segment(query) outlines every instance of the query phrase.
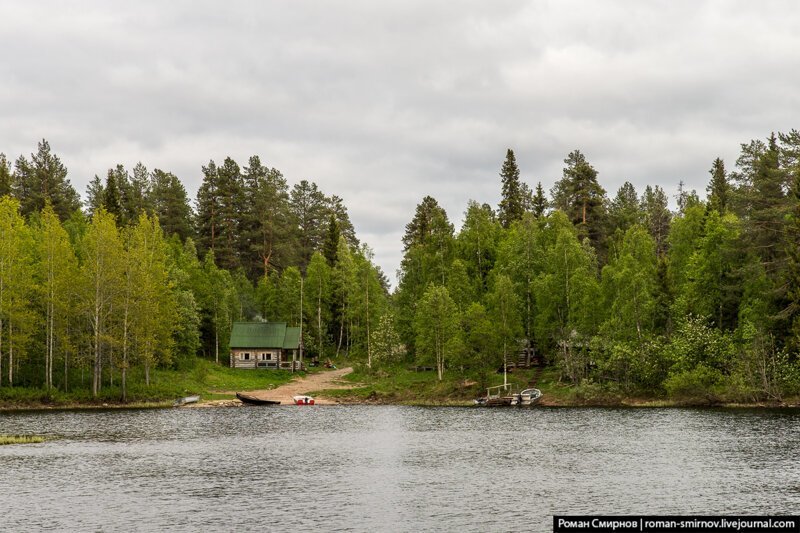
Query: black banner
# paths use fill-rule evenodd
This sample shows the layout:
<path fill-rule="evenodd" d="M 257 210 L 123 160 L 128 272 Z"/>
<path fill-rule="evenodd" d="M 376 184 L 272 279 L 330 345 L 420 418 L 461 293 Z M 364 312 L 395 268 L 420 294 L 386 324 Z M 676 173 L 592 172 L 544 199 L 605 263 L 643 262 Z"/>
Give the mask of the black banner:
<path fill-rule="evenodd" d="M 584 516 L 566 515 L 555 515 L 553 519 L 553 533 L 573 533 L 581 531 L 611 533 L 676 533 L 699 532 L 776 533 L 800 533 L 800 517 L 796 516 L 688 516 L 668 515 L 664 516 L 648 515 L 632 515 L 612 516 L 588 515 Z"/>

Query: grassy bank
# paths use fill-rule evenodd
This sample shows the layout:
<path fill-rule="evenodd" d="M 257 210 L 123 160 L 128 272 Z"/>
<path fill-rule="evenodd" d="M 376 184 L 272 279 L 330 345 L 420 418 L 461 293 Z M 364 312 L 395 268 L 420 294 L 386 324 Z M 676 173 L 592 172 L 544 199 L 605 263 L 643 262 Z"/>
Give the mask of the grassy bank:
<path fill-rule="evenodd" d="M 500 385 L 504 382 L 502 374 L 493 373 L 484 377 L 468 371 L 448 370 L 440 381 L 435 371 L 418 371 L 405 367 L 396 367 L 369 371 L 362 365 L 354 365 L 354 372 L 344 378 L 361 386 L 353 389 L 325 391 L 325 395 L 346 403 L 399 404 L 408 405 L 472 405 L 475 398 L 486 395 L 486 386 Z M 577 386 L 561 382 L 555 368 L 543 369 L 518 369 L 508 374 L 508 380 L 517 391 L 533 386 L 544 392 L 540 404 L 544 406 L 586 407 L 607 406 L 668 407 L 710 406 L 761 407 L 800 406 L 800 398 L 787 399 L 783 402 L 733 402 L 720 397 L 668 397 L 663 394 L 641 395 L 623 394 L 612 386 L 590 383 Z"/>
<path fill-rule="evenodd" d="M 141 372 L 131 372 L 128 383 L 128 401 L 123 404 L 119 376 L 115 376 L 113 387 L 105 380 L 98 398 L 93 398 L 89 388 L 77 388 L 69 392 L 57 391 L 48 392 L 39 388 L 11 387 L 0 387 L 0 409 L 68 408 L 73 407 L 162 407 L 170 405 L 176 398 L 199 394 L 203 400 L 234 398 L 234 391 L 243 391 L 274 388 L 290 381 L 293 376 L 289 371 L 279 370 L 259 371 L 230 369 L 205 360 L 198 360 L 194 368 L 186 370 L 151 370 L 151 385 L 146 386 Z"/>

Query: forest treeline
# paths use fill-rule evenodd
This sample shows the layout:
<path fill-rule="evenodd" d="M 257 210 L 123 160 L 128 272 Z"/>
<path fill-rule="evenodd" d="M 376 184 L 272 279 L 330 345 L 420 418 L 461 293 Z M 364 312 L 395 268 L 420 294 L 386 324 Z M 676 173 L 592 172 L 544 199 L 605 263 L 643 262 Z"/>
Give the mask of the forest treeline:
<path fill-rule="evenodd" d="M 96 396 L 125 398 L 127 379 L 149 381 L 151 368 L 190 368 L 198 356 L 228 365 L 227 341 L 233 320 L 265 319 L 303 326 L 303 344 L 307 356 L 356 358 L 372 368 L 401 364 L 435 366 L 439 377 L 472 375 L 489 384 L 496 369 L 526 350 L 557 368 L 563 381 L 590 392 L 743 401 L 774 400 L 800 393 L 800 133 L 794 130 L 744 144 L 731 172 L 720 159 L 711 160 L 708 185 L 702 196 L 680 185 L 674 212 L 662 187 L 651 185 L 639 193 L 627 182 L 611 198 L 599 183 L 597 170 L 578 149 L 566 155 L 562 177 L 547 194 L 540 183 L 533 189 L 523 182 L 512 149 L 500 168 L 501 201 L 496 207 L 470 200 L 459 232 L 434 197 L 424 197 L 406 228 L 397 287 L 392 294 L 368 247 L 358 241 L 341 198 L 324 194 L 315 184 L 304 180 L 290 186 L 282 174 L 253 155 L 243 168 L 230 158 L 202 166 L 203 180 L 193 203 L 175 174 L 138 164 L 129 170 L 119 164 L 89 184 L 84 206 L 67 178 L 67 170 L 44 140 L 35 153 L 12 162 L 0 156 L 0 387 L 40 387 L 49 390 L 89 390 Z"/>
<path fill-rule="evenodd" d="M 290 187 L 278 169 L 264 167 L 256 155 L 242 168 L 229 157 L 218 167 L 213 160 L 202 167 L 203 179 L 193 209 L 183 185 L 174 174 L 138 164 L 129 172 L 122 164 L 109 169 L 104 179 L 96 175 L 88 187 L 85 207 L 67 178 L 67 170 L 45 140 L 29 158 L 21 156 L 12 164 L 0 153 L 0 387 L 36 387 L 61 391 L 90 390 L 93 396 L 126 398 L 132 371 L 149 385 L 152 368 L 189 368 L 199 355 L 227 366 L 230 329 L 234 320 L 284 321 L 296 327 L 302 322 L 306 356 L 362 355 L 370 361 L 372 343 L 382 344 L 378 327 L 389 310 L 388 284 L 367 246 L 359 243 L 341 198 L 324 194 L 314 183 L 304 180 Z"/>
<path fill-rule="evenodd" d="M 599 183 L 598 172 L 578 149 L 564 159 L 563 174 L 547 196 L 540 182 L 534 190 L 521 181 L 513 150 L 509 150 L 500 171 L 502 194 L 498 208 L 470 200 L 461 229 L 456 234 L 447 214 L 433 197 L 424 197 L 406 228 L 399 284 L 395 297 L 397 328 L 401 339 L 418 360 L 436 365 L 440 376 L 448 369 L 468 367 L 480 370 L 484 379 L 508 358 L 515 358 L 525 348 L 558 367 L 562 380 L 593 393 L 612 392 L 622 394 L 736 401 L 778 400 L 800 391 L 800 133 L 794 131 L 743 144 L 734 170 L 729 172 L 721 158 L 712 161 L 704 198 L 680 184 L 676 212 L 671 212 L 666 192 L 658 185 L 648 186 L 640 194 L 627 182 L 610 198 Z"/>

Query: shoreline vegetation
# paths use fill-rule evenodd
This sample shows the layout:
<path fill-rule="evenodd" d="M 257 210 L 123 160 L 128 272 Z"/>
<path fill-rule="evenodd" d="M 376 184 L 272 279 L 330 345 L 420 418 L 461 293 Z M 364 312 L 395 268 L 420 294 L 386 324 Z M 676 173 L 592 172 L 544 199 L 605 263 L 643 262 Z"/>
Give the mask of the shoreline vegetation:
<path fill-rule="evenodd" d="M 201 362 L 202 369 L 187 373 L 167 372 L 159 374 L 158 379 L 171 382 L 170 386 L 158 387 L 159 393 L 151 392 L 146 399 L 136 399 L 124 403 L 113 397 L 94 399 L 81 395 L 60 394 L 48 397 L 45 390 L 18 389 L 15 398 L 0 397 L 0 412 L 48 410 L 160 409 L 173 407 L 174 400 L 182 396 L 197 394 L 201 396 L 200 406 L 227 407 L 236 405 L 235 392 L 268 391 L 310 375 L 328 371 L 319 368 L 293 374 L 286 371 L 235 371 L 218 367 L 208 362 Z M 398 405 L 428 407 L 456 407 L 473 406 L 474 399 L 485 394 L 485 387 L 478 381 L 480 377 L 467 373 L 454 373 L 440 382 L 434 369 L 418 371 L 403 367 L 374 371 L 356 364 L 356 370 L 342 378 L 351 388 L 303 391 L 328 400 L 335 405 Z M 519 369 L 508 374 L 509 383 L 518 390 L 534 386 L 544 393 L 538 407 L 594 408 L 601 407 L 662 408 L 800 408 L 800 397 L 786 398 L 781 401 L 741 401 L 713 395 L 672 397 L 661 395 L 624 395 L 593 384 L 577 386 L 559 382 L 556 369 L 548 368 L 538 374 L 538 382 L 531 386 L 530 381 L 537 373 L 536 369 Z M 502 373 L 489 376 L 491 385 L 502 381 Z"/>
<path fill-rule="evenodd" d="M 229 401 L 234 391 L 268 391 L 293 378 L 287 371 L 253 371 L 228 369 L 232 323 L 276 321 L 300 328 L 304 359 L 353 366 L 355 389 L 323 393 L 340 402 L 465 406 L 501 380 L 496 370 L 504 365 L 529 369 L 511 374 L 517 390 L 534 386 L 544 391 L 544 405 L 752 406 L 794 405 L 800 397 L 800 131 L 793 130 L 744 143 L 734 167 L 710 154 L 705 197 L 679 183 L 674 205 L 664 188 L 648 184 L 641 192 L 627 181 L 611 196 L 599 182 L 600 172 L 578 148 L 565 157 L 562 175 L 549 191 L 525 182 L 510 147 L 499 171 L 500 201 L 496 206 L 469 199 L 458 229 L 437 199 L 424 195 L 405 226 L 396 286 L 392 289 L 368 245 L 358 239 L 343 199 L 304 179 L 293 185 L 254 155 L 242 167 L 230 157 L 202 166 L 202 182 L 193 203 L 176 175 L 138 163 L 132 169 L 118 164 L 90 182 L 84 202 L 67 180 L 67 170 L 44 139 L 35 152 L 11 162 L 0 152 L 0 406 L 115 406 L 160 407 L 182 397 L 199 394 L 207 401 Z M 253 356 L 267 357 L 263 346 L 252 346 Z"/>

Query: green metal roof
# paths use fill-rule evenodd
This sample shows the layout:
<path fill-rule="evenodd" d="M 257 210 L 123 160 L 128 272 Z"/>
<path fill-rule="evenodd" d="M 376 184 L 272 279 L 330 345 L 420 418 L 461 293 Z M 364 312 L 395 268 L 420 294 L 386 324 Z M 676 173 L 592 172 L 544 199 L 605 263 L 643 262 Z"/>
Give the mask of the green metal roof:
<path fill-rule="evenodd" d="M 230 348 L 274 348 L 297 349 L 299 345 L 299 327 L 287 327 L 285 322 L 234 322 L 230 340 Z"/>
<path fill-rule="evenodd" d="M 287 327 L 283 347 L 285 349 L 298 349 L 300 340 L 300 327 Z"/>

